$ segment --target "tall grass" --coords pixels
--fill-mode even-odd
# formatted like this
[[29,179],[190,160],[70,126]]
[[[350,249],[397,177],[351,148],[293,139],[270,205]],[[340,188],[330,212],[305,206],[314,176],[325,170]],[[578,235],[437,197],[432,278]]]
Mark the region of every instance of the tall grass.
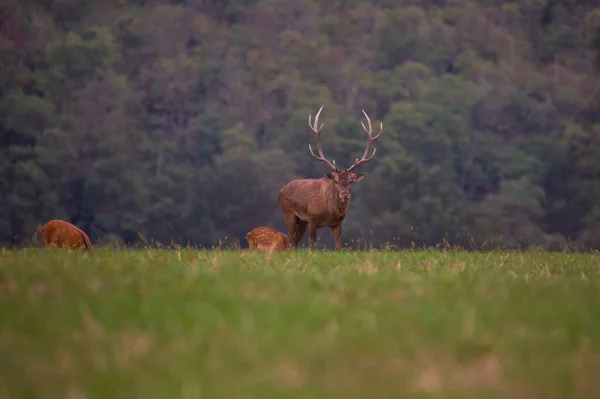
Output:
[[0,252],[0,398],[427,398],[600,398],[600,258],[597,254],[497,252],[471,253],[459,251],[406,251],[258,253],[214,250],[126,250],[95,249],[88,252],[29,249]]

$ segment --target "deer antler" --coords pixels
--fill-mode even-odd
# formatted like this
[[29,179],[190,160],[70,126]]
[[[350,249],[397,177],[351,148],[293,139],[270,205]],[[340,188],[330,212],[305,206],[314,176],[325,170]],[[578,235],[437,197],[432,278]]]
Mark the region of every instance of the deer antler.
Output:
[[348,173],[354,169],[358,166],[371,160],[376,152],[376,148],[374,148],[372,153],[368,158],[367,156],[370,151],[371,144],[381,136],[383,128],[382,122],[380,122],[380,132],[376,136],[372,136],[372,129],[371,122],[366,112],[363,109],[362,111],[367,119],[368,123],[368,129],[361,120],[361,124],[363,128],[367,135],[367,141],[365,150],[361,159],[360,160],[357,158],[354,164],[347,169]]
[[323,162],[336,172],[340,171],[336,165],[328,160],[324,156],[321,144],[321,131],[324,124],[321,124],[321,126],[318,126],[318,119],[321,112],[323,108],[322,105],[315,117],[314,125],[311,125],[311,115],[309,115],[309,126],[313,132],[316,136],[317,145],[317,149],[319,156],[315,155],[310,144],[309,145],[309,149],[313,157],[319,161]]

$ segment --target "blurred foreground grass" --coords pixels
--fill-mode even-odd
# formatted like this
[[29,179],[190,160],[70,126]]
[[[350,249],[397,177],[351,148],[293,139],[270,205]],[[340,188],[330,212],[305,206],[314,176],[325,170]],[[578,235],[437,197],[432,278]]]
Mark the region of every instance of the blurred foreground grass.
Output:
[[265,254],[221,251],[95,250],[88,253],[32,249],[0,252],[0,398],[12,398],[312,398],[600,398],[600,258],[597,254],[535,253],[483,253],[416,251],[394,252],[308,252]]

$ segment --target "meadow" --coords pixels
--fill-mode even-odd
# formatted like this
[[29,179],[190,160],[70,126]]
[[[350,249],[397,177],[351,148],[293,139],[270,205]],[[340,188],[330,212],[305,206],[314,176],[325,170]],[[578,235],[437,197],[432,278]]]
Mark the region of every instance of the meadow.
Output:
[[98,249],[87,252],[36,249],[0,250],[0,398],[85,398],[437,398],[600,398],[600,256],[596,253],[470,252],[422,250],[400,251],[261,253],[222,250]]

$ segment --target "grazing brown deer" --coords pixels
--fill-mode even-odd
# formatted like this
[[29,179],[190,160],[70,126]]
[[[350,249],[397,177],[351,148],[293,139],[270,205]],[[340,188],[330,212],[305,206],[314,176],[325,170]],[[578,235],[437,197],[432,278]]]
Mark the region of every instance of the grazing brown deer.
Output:
[[92,245],[86,233],[72,224],[62,220],[55,219],[50,221],[39,229],[45,246],[49,248],[79,249],[83,249],[87,250],[92,248]]
[[323,154],[321,143],[321,131],[324,125],[318,126],[318,118],[323,107],[322,105],[315,117],[315,122],[311,126],[311,115],[309,115],[309,126],[316,136],[317,148],[319,156],[315,155],[309,143],[309,148],[311,155],[331,168],[334,173],[328,173],[320,179],[298,179],[290,182],[281,188],[278,195],[279,204],[282,211],[290,240],[290,245],[296,248],[303,236],[307,226],[309,231],[309,246],[315,249],[316,243],[317,228],[331,227],[336,250],[341,250],[341,226],[347,212],[351,196],[351,188],[352,184],[363,180],[366,175],[352,172],[356,167],[371,160],[375,154],[376,149],[368,156],[372,143],[381,136],[383,127],[380,122],[380,130],[376,137],[372,135],[371,121],[365,111],[362,111],[367,119],[368,129],[361,120],[363,128],[367,135],[366,147],[361,160],[357,158],[353,165],[344,170],[339,169],[335,163],[327,160]]
[[288,250],[289,242],[288,236],[275,229],[268,227],[256,227],[247,234],[246,238],[248,242],[250,250],[266,250],[270,251],[283,250]]

